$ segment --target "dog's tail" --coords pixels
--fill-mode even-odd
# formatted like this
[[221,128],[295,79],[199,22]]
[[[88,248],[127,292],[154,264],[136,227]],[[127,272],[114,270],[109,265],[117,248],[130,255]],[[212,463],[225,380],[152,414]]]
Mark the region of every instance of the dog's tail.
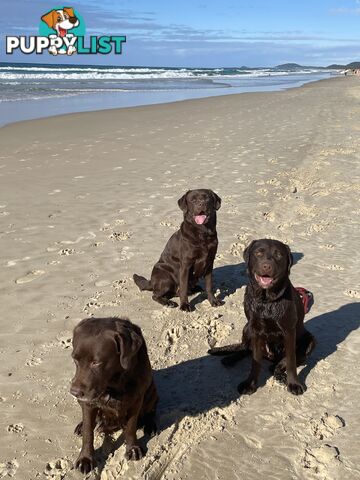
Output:
[[227,367],[230,367],[234,365],[239,361],[247,357],[251,352],[247,345],[243,343],[239,343],[237,344],[233,344],[221,347],[215,347],[208,350],[209,354],[217,356],[225,356],[221,361],[222,364]]
[[145,278],[136,274],[133,275],[133,280],[140,290],[140,291],[144,291],[144,290],[148,291],[152,291],[153,289],[151,285],[151,282]]
[[220,347],[214,347],[208,350],[208,353],[214,356],[221,356],[228,355],[239,352],[243,352],[248,351],[248,349],[245,345],[241,343],[236,343],[238,344],[232,344]]

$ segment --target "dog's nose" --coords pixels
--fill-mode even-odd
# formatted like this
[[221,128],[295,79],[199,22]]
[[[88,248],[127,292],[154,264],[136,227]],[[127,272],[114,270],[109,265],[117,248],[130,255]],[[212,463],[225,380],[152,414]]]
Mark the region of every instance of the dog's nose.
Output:
[[69,19],[70,23],[75,24],[76,24],[77,20],[77,18],[75,17],[70,17]]
[[74,397],[78,398],[82,398],[84,396],[84,392],[81,389],[81,388],[75,386],[71,386],[70,391],[70,392]]
[[271,272],[272,268],[270,263],[265,263],[262,265],[262,269],[264,273],[268,273]]

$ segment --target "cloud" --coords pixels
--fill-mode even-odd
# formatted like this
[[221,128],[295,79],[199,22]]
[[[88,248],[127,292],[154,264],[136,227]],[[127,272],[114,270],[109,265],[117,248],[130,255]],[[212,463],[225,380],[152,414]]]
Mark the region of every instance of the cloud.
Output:
[[[335,15],[360,15],[360,8],[349,8],[342,7],[338,8],[335,8],[330,10],[330,14]],[[360,3],[360,2],[356,2],[356,3]]]

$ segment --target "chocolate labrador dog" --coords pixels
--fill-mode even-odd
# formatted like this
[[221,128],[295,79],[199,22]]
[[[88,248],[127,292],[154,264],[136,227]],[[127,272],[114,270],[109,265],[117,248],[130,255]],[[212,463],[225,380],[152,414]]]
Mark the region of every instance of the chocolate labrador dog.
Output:
[[238,392],[246,394],[253,394],[256,390],[263,356],[274,363],[274,376],[283,383],[287,383],[288,390],[295,395],[301,395],[304,391],[305,387],[300,381],[297,374],[297,366],[302,365],[315,346],[315,338],[304,327],[304,309],[300,296],[291,283],[289,276],[293,260],[289,247],[280,241],[268,239],[254,240],[244,251],[244,259],[247,265],[249,277],[249,283],[246,288],[244,299],[244,306],[247,322],[243,330],[242,343],[210,349],[209,354],[218,355],[232,354],[222,360],[224,364],[229,366],[252,352],[252,367],[248,378],[238,386]]
[[192,310],[188,300],[188,294],[200,291],[197,282],[201,277],[205,277],[205,287],[208,299],[212,306],[218,306],[222,303],[213,295],[213,284],[212,273],[214,260],[217,250],[218,242],[216,228],[216,213],[221,205],[221,199],[212,190],[204,189],[190,190],[178,200],[178,204],[184,215],[184,219],[179,230],[170,237],[160,258],[153,268],[150,281],[136,274],[132,277],[140,290],[148,290],[153,292],[152,298],[164,306],[177,307],[176,303],[169,299],[176,295],[180,295],[180,309],[186,311]]
[[137,460],[143,457],[143,452],[137,441],[136,432],[138,428],[144,427],[144,433],[150,435],[156,432],[155,414],[158,397],[154,383],[146,346],[140,328],[126,319],[114,318],[89,318],[81,321],[74,330],[72,356],[76,366],[76,372],[71,384],[70,393],[77,398],[82,410],[82,420],[75,429],[75,433],[82,436],[82,448],[74,466],[83,473],[88,473],[96,466],[93,443],[95,425],[103,432],[108,433],[123,428],[126,445],[126,459]]

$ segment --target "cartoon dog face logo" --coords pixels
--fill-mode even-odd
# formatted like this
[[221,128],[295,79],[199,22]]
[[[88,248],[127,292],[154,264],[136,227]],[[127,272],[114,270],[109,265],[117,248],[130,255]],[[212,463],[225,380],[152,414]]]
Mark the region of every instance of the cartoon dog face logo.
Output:
[[[67,32],[70,30],[78,26],[80,22],[76,16],[73,8],[69,7],[63,7],[63,9],[56,10],[52,10],[41,17],[41,20],[45,22],[49,28],[53,29],[56,33],[56,35],[51,35],[48,37],[52,38],[56,37],[65,38],[63,37],[70,38],[75,35]],[[71,44],[67,49],[57,49],[54,45],[49,48],[49,53],[55,55],[63,53],[70,55],[76,52],[76,48]]]

